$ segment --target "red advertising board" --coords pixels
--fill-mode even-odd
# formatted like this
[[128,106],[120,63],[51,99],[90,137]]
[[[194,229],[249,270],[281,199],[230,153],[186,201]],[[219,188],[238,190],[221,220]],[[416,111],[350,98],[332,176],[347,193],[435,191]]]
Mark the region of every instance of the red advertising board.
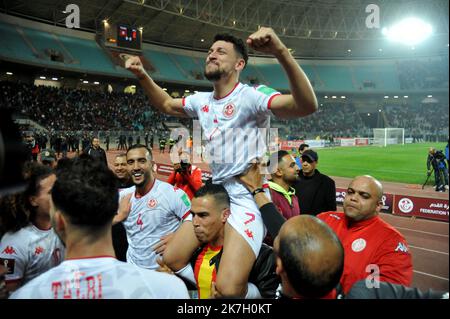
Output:
[[404,216],[413,216],[425,218],[445,221],[449,221],[449,200],[426,198],[422,198],[410,196],[395,195],[394,202],[394,214]]
[[[387,213],[392,213],[393,211],[393,206],[394,196],[393,194],[385,193],[382,198],[383,203],[382,212]],[[343,204],[344,199],[346,195],[346,189],[342,188],[336,188],[336,204],[342,206]]]

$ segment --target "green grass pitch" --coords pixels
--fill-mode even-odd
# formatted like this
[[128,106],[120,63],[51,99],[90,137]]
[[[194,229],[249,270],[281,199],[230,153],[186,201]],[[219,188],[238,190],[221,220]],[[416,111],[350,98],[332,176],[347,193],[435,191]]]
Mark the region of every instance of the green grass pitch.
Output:
[[[372,146],[362,147],[342,147],[323,149],[315,149],[319,155],[319,159],[317,168],[326,175],[352,178],[356,176],[368,174],[382,181],[387,181],[412,184],[423,184],[427,176],[426,160],[429,147],[434,147],[439,150],[445,150],[445,143],[420,143],[416,144],[392,145],[385,147]],[[433,184],[434,177],[432,175],[429,180],[428,184]]]

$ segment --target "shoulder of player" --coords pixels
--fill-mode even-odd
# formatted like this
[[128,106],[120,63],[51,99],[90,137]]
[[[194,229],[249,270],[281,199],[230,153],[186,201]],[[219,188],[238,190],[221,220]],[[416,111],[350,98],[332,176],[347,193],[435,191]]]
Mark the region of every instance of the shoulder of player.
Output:
[[327,212],[324,212],[317,215],[316,217],[323,220],[333,220],[340,221],[344,220],[344,213],[342,212],[331,211]]
[[29,225],[22,228],[15,232],[9,232],[5,234],[1,239],[0,244],[0,249],[2,249],[1,254],[4,247],[12,245],[16,248],[22,249],[28,247],[30,242],[36,239],[36,235],[33,231],[32,225]]

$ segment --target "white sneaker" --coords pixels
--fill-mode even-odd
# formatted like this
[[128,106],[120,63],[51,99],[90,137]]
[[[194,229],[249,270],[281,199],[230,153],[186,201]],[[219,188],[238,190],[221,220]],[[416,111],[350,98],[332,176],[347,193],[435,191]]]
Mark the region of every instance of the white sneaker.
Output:
[[449,190],[449,185],[445,185],[445,189],[448,190]]

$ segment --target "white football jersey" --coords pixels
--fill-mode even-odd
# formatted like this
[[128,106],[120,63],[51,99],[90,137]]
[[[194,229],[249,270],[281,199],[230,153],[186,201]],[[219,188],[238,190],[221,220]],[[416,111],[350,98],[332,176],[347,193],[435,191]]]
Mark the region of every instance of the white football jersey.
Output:
[[188,291],[182,280],[175,276],[146,269],[122,262],[110,256],[100,256],[91,258],[75,259],[69,259],[38,277],[19,289],[10,296],[11,299],[148,299],[152,298],[165,299],[189,299]]
[[153,251],[152,247],[159,242],[162,236],[176,231],[184,220],[191,220],[190,210],[191,206],[189,198],[184,191],[165,182],[155,179],[154,185],[148,193],[137,199],[134,186],[120,192],[120,198],[133,192],[131,199],[131,210],[129,216],[123,222],[127,235],[129,246],[127,252],[127,262],[149,269],[158,269],[159,267],[156,261],[158,255]]
[[5,281],[16,281],[21,280],[25,283],[50,269],[60,264],[64,257],[65,251],[64,245],[56,234],[53,229],[47,230],[42,230],[33,225],[29,225],[14,233],[10,232],[6,233],[2,238],[0,244],[0,264],[4,265],[7,269],[7,273],[5,277]]
[[263,157],[267,151],[266,140],[269,132],[271,111],[270,106],[272,99],[281,93],[263,85],[252,87],[238,82],[234,89],[226,96],[220,99],[216,99],[213,92],[200,92],[183,99],[184,111],[191,117],[198,117],[203,133],[202,138],[207,138],[206,158],[211,169],[214,183],[221,183],[231,177],[241,174],[246,170],[253,159]]

